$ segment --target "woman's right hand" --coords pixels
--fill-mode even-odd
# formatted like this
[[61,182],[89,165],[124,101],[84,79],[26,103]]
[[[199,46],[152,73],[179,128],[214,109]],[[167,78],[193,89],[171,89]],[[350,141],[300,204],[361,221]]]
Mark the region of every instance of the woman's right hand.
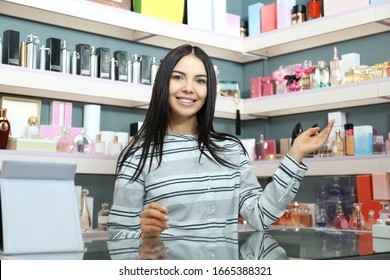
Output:
[[166,223],[169,220],[167,208],[153,201],[146,209],[141,212],[140,217],[140,221],[142,233],[141,236],[142,238],[153,237],[159,237],[162,232],[170,226]]

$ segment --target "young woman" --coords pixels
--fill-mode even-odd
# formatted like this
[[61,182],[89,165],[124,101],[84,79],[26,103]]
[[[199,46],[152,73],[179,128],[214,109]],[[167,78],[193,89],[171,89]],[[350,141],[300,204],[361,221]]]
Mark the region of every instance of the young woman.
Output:
[[188,45],[182,45],[172,50],[167,54],[159,68],[153,88],[151,101],[143,125],[134,139],[122,152],[118,160],[117,172],[113,202],[109,218],[109,230],[111,238],[116,239],[139,237],[157,237],[162,233],[174,235],[187,230],[196,231],[211,236],[219,230],[237,231],[239,213],[255,230],[265,230],[284,213],[287,204],[293,200],[307,168],[301,161],[305,155],[319,150],[327,139],[334,122],[332,120],[323,131],[319,133],[319,128],[311,128],[302,133],[295,141],[289,152],[281,162],[274,175],[272,182],[263,188],[251,170],[249,157],[239,139],[232,135],[216,132],[213,127],[216,96],[216,78],[212,62],[208,55],[199,47]]

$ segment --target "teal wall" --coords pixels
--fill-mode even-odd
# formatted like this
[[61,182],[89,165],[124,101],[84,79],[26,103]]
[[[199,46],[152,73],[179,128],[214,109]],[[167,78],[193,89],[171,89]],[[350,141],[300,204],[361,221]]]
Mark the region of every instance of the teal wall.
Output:
[[[267,60],[241,64],[217,59],[213,59],[214,64],[218,65],[221,72],[220,79],[239,81],[243,97],[249,97],[249,81],[251,77],[260,76],[268,76],[281,65],[287,65],[301,62],[307,58],[315,62],[321,59],[329,61],[332,55],[333,45],[337,46],[340,54],[352,52],[361,53],[361,63],[371,65],[381,61],[390,60],[388,49],[390,42],[390,32],[380,34],[343,42],[272,58]],[[127,50],[130,55],[134,53],[144,54],[162,58],[169,50],[146,45],[106,37],[39,23],[4,16],[0,16],[0,35],[4,30],[11,29],[21,31],[21,41],[31,33],[38,35],[42,45],[48,36],[64,39],[70,44],[85,43],[99,47],[109,47],[112,51],[121,49]],[[258,138],[261,132],[268,138],[282,138],[290,136],[293,127],[299,120],[304,128],[308,128],[316,121],[321,127],[326,124],[328,111],[322,111],[308,113],[246,121],[242,125],[242,138]],[[347,113],[347,119],[357,125],[371,124],[382,134],[386,134],[390,129],[390,103],[342,109],[340,110]],[[101,130],[129,131],[129,123],[143,121],[145,110],[132,109],[102,105]],[[98,211],[102,202],[112,202],[112,195],[115,176],[79,174],[76,177],[76,184],[88,188],[95,199],[94,213]],[[296,197],[298,201],[315,202],[313,186],[321,183],[322,177],[308,177],[303,180],[301,189]],[[228,12],[241,15],[243,19],[247,19],[247,5],[259,1],[242,1],[228,0]],[[234,134],[235,128],[233,120],[216,119],[214,125],[217,130]],[[78,127],[82,126],[83,103],[73,102],[73,126]],[[49,109],[51,100],[43,98],[42,103],[41,124],[49,124]],[[62,99],[56,96],[55,100]],[[267,3],[273,1],[261,1]]]

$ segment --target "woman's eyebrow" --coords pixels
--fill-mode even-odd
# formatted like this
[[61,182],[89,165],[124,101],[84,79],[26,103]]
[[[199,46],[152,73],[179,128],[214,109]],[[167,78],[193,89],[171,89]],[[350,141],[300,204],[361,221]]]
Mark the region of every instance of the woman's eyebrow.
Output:
[[[178,70],[173,70],[172,73],[174,73],[175,72],[184,76],[185,76],[187,75],[183,72]],[[199,74],[194,77],[203,77],[207,78],[207,75],[205,74]]]

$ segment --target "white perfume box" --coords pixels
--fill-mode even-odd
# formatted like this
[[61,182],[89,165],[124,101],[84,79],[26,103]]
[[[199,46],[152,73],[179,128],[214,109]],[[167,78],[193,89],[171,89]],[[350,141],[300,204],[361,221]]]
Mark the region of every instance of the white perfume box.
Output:
[[291,11],[293,6],[296,5],[296,0],[277,0],[277,23],[278,29],[284,27],[291,26]]
[[235,37],[240,37],[240,25],[241,17],[238,15],[233,14],[229,13],[226,13],[226,28],[225,33],[228,35]]
[[382,238],[388,238],[389,246],[390,244],[390,227],[389,225],[381,224],[375,224],[373,225],[372,226],[372,235],[373,237]]
[[359,8],[366,6],[370,4],[370,0],[343,0],[341,5],[339,0],[324,0],[324,16],[328,16],[334,14],[338,14],[343,12],[347,12],[354,9]]
[[76,210],[76,199],[74,191],[74,178],[77,164],[19,161],[3,160],[1,169],[0,180],[2,223],[2,239],[1,250],[4,255],[47,253],[80,252],[84,251],[79,215],[79,211]]
[[190,26],[208,30],[212,30],[213,28],[213,21],[212,2],[208,0],[187,0],[187,24]]
[[386,173],[382,172],[383,173],[372,173],[372,178],[373,198],[375,200],[390,200],[390,173]]
[[332,120],[333,118],[335,121],[335,126],[344,126],[347,122],[346,118],[346,114],[345,112],[337,111],[335,112],[329,112],[328,115],[328,121]]
[[212,4],[213,20],[213,31],[219,33],[226,33],[226,17],[227,9],[226,0],[211,0]]

